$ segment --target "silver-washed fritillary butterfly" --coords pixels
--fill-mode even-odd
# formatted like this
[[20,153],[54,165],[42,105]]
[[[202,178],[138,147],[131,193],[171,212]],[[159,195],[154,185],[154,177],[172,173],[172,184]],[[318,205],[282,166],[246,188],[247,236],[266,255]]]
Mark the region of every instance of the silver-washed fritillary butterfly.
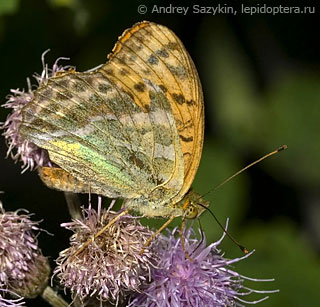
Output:
[[201,200],[198,194],[190,190],[201,158],[204,129],[204,112],[202,88],[194,63],[179,38],[170,30],[164,26],[145,21],[137,24],[123,33],[108,58],[108,62],[92,72],[78,72],[72,71],[59,74],[49,79],[47,83],[36,91],[33,101],[23,108],[23,119],[20,129],[22,135],[40,147],[48,150],[50,158],[58,167],[40,169],[40,177],[49,187],[76,192],[92,192],[112,198],[123,198],[128,209],[136,210],[146,217],[165,217],[184,216],[192,218],[200,214],[204,209],[192,203]]

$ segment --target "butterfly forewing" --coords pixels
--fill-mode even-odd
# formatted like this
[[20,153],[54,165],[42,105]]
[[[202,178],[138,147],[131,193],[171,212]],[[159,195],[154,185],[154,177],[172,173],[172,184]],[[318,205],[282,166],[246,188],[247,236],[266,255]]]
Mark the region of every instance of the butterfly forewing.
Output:
[[204,124],[203,98],[201,84],[196,70],[194,64],[182,43],[172,31],[165,27],[154,23],[142,22],[130,29],[125,31],[114,48],[113,53],[109,56],[110,60],[104,67],[105,71],[112,77],[118,80],[122,86],[127,87],[137,104],[145,106],[148,101],[148,92],[144,92],[144,86],[145,80],[151,80],[161,88],[165,93],[170,103],[178,131],[184,160],[184,184],[175,201],[182,197],[187,192],[191,185],[198,167],[202,151]]

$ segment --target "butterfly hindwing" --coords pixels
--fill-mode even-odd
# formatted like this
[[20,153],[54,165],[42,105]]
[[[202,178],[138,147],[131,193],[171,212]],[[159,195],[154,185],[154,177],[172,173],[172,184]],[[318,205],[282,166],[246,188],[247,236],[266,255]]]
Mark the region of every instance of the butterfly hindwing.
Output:
[[[34,100],[23,110],[23,123],[20,128],[21,133],[40,147],[47,149],[51,160],[77,178],[90,185],[91,191],[111,197],[135,198],[148,193],[160,183],[169,183],[174,175],[182,177],[175,172],[176,160],[182,159],[176,155],[181,152],[173,117],[170,111],[170,105],[162,91],[149,84],[150,99],[149,109],[144,109],[137,105],[127,93],[120,87],[112,82],[102,71],[98,71],[90,73],[68,73],[50,79],[47,85],[37,90]],[[170,141],[164,139],[165,134]],[[180,164],[180,170],[184,166]]]

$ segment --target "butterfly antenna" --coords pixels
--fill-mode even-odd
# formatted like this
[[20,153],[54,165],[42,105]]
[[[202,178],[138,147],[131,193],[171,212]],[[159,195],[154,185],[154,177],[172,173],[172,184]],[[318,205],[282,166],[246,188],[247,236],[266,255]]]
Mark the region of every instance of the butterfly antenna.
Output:
[[[225,180],[217,186],[207,192],[200,197],[199,198],[199,199],[212,192],[218,189],[225,184],[235,177],[243,172],[252,166],[273,155],[277,153],[286,149],[287,149],[287,145],[284,145],[258,159],[237,172]],[[199,202],[197,204],[205,209],[210,213],[226,235],[246,254],[248,253],[248,250],[236,240],[233,237],[223,226],[213,212],[207,207],[203,205]]]
[[229,238],[233,242],[241,249],[241,251],[245,253],[246,255],[248,252],[248,250],[236,240],[233,237],[224,227],[220,222],[213,212],[209,208],[205,206],[200,203],[197,204],[202,207],[208,211],[213,217],[217,223],[221,228],[223,231]]
[[273,155],[278,153],[279,152],[284,150],[287,149],[287,145],[284,145],[267,154],[255,161],[243,168],[225,180],[221,183],[201,196],[201,198],[210,193],[217,190],[222,186],[249,168],[256,164]]

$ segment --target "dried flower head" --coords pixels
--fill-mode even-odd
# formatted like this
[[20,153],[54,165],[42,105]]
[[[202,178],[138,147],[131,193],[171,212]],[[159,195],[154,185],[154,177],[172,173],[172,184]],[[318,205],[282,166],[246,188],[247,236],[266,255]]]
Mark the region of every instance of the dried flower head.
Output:
[[85,211],[85,218],[61,225],[74,232],[71,238],[71,246],[67,249],[61,252],[57,261],[58,265],[54,272],[60,279],[61,284],[70,289],[74,299],[78,298],[83,301],[88,297],[94,296],[101,301],[108,301],[117,304],[123,300],[130,291],[140,291],[141,286],[150,280],[150,272],[154,264],[157,260],[155,254],[151,253],[150,248],[146,248],[143,254],[140,254],[146,241],[153,233],[147,228],[141,225],[137,218],[127,215],[120,217],[113,225],[109,227],[80,253],[76,254],[83,243],[87,242],[102,228],[106,225],[120,213],[106,210],[101,210],[101,200],[100,198],[97,212],[90,207]]
[[34,96],[34,92],[38,87],[47,83],[48,79],[56,74],[67,70],[71,67],[67,66],[64,67],[57,64],[60,59],[68,59],[66,58],[58,58],[50,70],[43,60],[46,53],[44,51],[42,58],[43,70],[41,74],[34,74],[33,76],[38,84],[32,86],[29,77],[27,80],[28,86],[28,90],[11,89],[11,94],[7,96],[7,102],[2,106],[13,110],[8,116],[4,124],[0,128],[5,130],[3,134],[8,145],[8,150],[7,155],[12,157],[12,159],[16,161],[21,160],[23,163],[23,171],[40,166],[52,166],[47,150],[41,149],[33,143],[23,138],[19,133],[19,129],[22,118],[22,114],[21,111],[24,106],[33,100]]
[[[6,287],[0,284],[0,306],[3,307],[20,307],[25,306],[25,302],[24,302],[22,297],[20,297],[15,293],[5,288]],[[12,297],[17,297],[15,298],[7,298],[8,294],[9,295]]]
[[[161,256],[161,260],[157,268],[153,268],[152,273],[153,281],[145,287],[144,292],[132,296],[130,306],[146,306],[151,307],[174,306],[178,307],[187,306],[241,306],[241,303],[257,303],[268,298],[265,297],[258,301],[254,302],[250,302],[244,301],[241,297],[254,292],[262,293],[248,288],[243,285],[244,280],[249,279],[229,269],[230,265],[250,256],[252,252],[240,258],[232,259],[225,259],[218,248],[224,236],[218,241],[206,247],[205,237],[202,242],[195,238],[193,231],[189,229],[185,235],[185,250],[192,257],[193,261],[186,259],[185,252],[182,247],[180,238],[176,239],[177,229],[175,229],[171,232],[168,231],[168,237],[162,235],[157,241],[156,249]],[[254,281],[272,281],[270,280],[260,280],[254,279]],[[264,293],[276,292],[274,291],[261,291]]]
[[1,288],[15,293],[23,297],[32,298],[42,293],[43,289],[47,286],[50,270],[48,259],[42,255],[41,251],[38,247],[37,240],[34,231],[38,231],[38,222],[34,222],[30,220],[30,216],[25,214],[19,214],[19,212],[5,212],[0,205],[0,282]]

